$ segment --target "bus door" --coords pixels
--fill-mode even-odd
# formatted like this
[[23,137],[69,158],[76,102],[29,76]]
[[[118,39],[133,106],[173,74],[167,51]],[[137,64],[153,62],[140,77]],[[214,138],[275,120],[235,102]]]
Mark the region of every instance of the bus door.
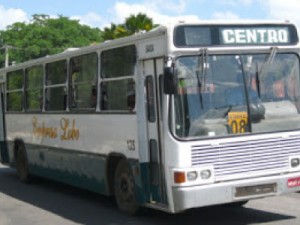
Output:
[[146,90],[146,101],[147,123],[147,135],[149,159],[149,165],[150,175],[149,179],[150,185],[150,201],[153,203],[166,203],[166,197],[164,185],[164,176],[162,164],[162,145],[160,136],[161,132],[160,126],[161,126],[160,120],[162,115],[160,109],[161,111],[161,98],[158,96],[161,96],[161,86],[160,82],[163,72],[163,58],[156,59],[152,59],[144,61],[145,88]]
[[3,84],[0,84],[0,153],[1,151],[0,157],[0,161],[3,163],[8,163],[8,156],[5,139],[5,128],[4,111],[4,97],[3,88]]

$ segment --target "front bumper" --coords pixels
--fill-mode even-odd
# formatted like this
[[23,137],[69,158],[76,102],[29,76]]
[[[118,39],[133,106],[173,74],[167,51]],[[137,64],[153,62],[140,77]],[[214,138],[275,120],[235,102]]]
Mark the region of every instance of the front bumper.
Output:
[[242,201],[270,196],[274,196],[294,192],[300,191],[300,172],[291,174],[276,176],[264,177],[241,180],[210,184],[208,185],[184,187],[172,187],[174,206],[174,212],[179,212],[187,209],[233,202]]

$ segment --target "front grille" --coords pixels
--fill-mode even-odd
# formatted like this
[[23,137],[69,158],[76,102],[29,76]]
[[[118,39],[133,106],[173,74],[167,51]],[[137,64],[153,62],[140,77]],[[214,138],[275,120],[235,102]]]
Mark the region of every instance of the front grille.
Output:
[[300,155],[300,135],[285,138],[282,137],[242,141],[221,142],[216,145],[212,144],[200,145],[196,145],[192,146],[192,165],[195,166],[208,165],[206,164],[214,165],[215,179],[217,181],[229,179],[234,176],[248,176],[260,174],[265,174],[277,172],[284,172],[289,170],[289,155]]

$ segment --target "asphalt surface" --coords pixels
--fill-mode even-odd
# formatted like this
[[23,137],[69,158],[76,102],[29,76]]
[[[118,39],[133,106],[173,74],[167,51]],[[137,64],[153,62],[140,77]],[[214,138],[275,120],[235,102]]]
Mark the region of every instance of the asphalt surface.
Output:
[[15,170],[0,165],[0,225],[73,225],[77,224],[94,225],[152,225],[187,225],[260,225],[264,224],[273,225],[300,225],[300,194],[296,193],[281,196],[249,201],[244,207],[216,206],[190,210],[183,213],[174,215],[152,210],[146,210],[140,215],[134,217],[124,214],[118,210],[113,198],[105,197],[65,185],[47,180],[43,179],[36,179],[32,184],[24,184],[19,181]]

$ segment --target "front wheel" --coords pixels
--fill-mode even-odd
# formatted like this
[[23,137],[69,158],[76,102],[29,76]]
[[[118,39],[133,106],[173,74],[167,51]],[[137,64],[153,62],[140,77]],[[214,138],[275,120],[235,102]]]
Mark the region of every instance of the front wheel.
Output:
[[118,164],[114,178],[114,184],[115,196],[117,204],[120,210],[127,213],[132,214],[136,214],[138,211],[139,207],[136,201],[135,192],[135,188],[134,179],[128,161],[124,159],[122,159]]
[[229,203],[226,205],[233,207],[242,207],[247,203],[249,202],[246,200],[245,201],[241,201]]
[[16,167],[18,176],[21,181],[26,183],[29,182],[29,177],[28,164],[26,150],[24,146],[25,145],[20,144],[17,148],[16,155],[15,154],[16,160],[15,158],[16,163]]

